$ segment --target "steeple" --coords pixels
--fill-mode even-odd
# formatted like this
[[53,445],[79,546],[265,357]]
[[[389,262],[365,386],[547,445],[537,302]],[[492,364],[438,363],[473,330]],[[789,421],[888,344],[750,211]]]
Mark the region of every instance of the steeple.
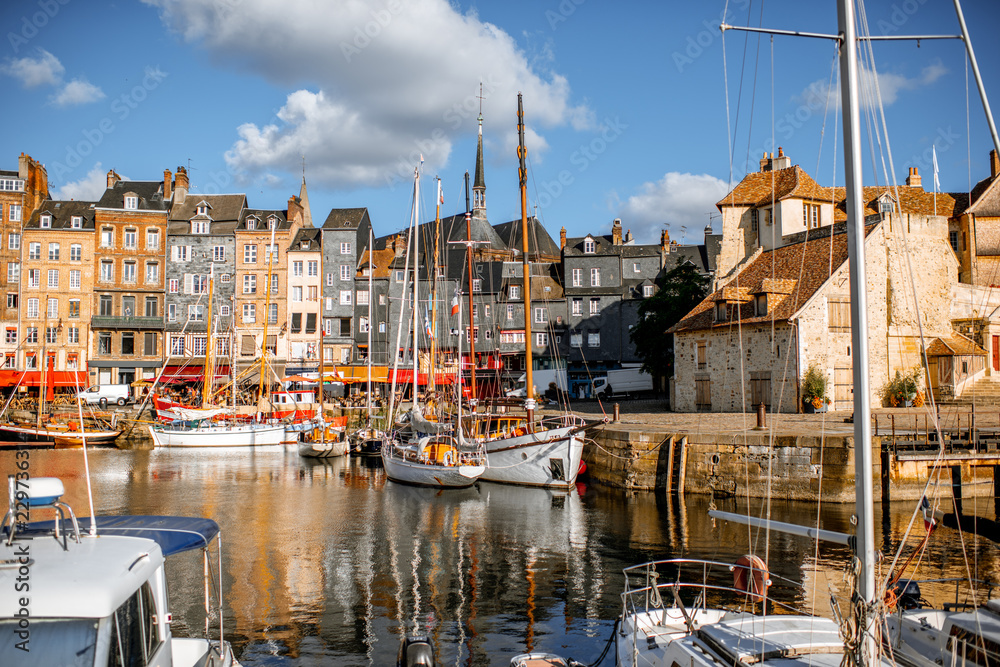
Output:
[[474,217],[486,218],[485,189],[483,150],[482,127],[483,116],[480,112],[478,119],[479,126],[478,131],[478,141],[475,174],[473,189],[473,202],[472,211]]
[[311,214],[307,191],[305,175],[305,158],[303,154],[302,159],[302,183],[300,189],[299,202],[303,210],[303,227],[308,229],[314,226]]

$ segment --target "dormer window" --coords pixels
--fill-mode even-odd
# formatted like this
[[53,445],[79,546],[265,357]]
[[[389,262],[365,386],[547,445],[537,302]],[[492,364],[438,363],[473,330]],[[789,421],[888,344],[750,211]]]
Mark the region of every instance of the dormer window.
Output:
[[654,293],[654,285],[643,285],[643,297],[646,298],[652,297]]
[[755,316],[766,316],[768,313],[768,301],[766,293],[756,294],[754,299],[755,309]]
[[255,218],[247,218],[246,221],[246,229],[248,230],[252,230],[256,229],[256,222],[257,222]]
[[276,217],[272,216],[270,217],[269,217],[267,222],[268,224],[268,229],[271,230],[276,228],[278,223],[278,219]]
[[511,285],[509,288],[509,299],[520,299],[520,285]]
[[208,216],[208,207],[207,203],[203,202],[196,205],[196,215],[201,216]]
[[584,253],[591,254],[595,253],[596,249],[596,245],[593,239],[588,237],[584,241]]
[[895,207],[895,203],[892,197],[888,195],[883,195],[879,200],[879,212],[882,214],[889,214],[893,213]]
[[40,217],[40,227],[44,229],[51,228],[52,216],[47,214],[45,214]]
[[205,220],[191,220],[191,234],[209,234],[209,221]]
[[308,250],[309,246],[309,242],[307,241],[302,241],[300,244],[300,248],[303,250]]
[[71,216],[71,229],[82,229],[82,216]]
[[136,210],[138,207],[138,197],[135,195],[126,195],[124,198],[124,208],[128,210]]
[[728,304],[724,301],[720,301],[716,303],[715,318],[718,323],[719,322],[728,321]]

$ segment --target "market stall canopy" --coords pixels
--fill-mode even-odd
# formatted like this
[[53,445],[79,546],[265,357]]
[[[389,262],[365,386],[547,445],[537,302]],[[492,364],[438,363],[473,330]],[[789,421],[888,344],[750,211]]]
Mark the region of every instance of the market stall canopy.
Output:
[[[45,384],[50,387],[70,387],[85,388],[88,384],[88,374],[84,371],[54,371],[50,370],[45,372]],[[0,370],[0,387],[24,386],[33,387],[42,386],[42,373],[38,370],[30,371]]]

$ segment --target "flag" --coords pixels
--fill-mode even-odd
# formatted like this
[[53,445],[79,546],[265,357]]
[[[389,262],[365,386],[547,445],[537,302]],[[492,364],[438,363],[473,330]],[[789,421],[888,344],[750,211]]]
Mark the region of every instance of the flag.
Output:
[[431,323],[427,309],[425,305],[425,331],[428,338],[433,339],[434,335],[432,328]]
[[460,293],[457,289],[452,301],[451,314],[453,316],[458,315],[460,308],[460,301],[459,297]]
[[933,173],[935,192],[940,190],[939,176],[939,172],[938,163],[936,155],[936,147],[932,145],[932,151]]
[[442,190],[441,183],[440,179],[438,179],[437,184],[437,196],[439,205],[444,203]]
[[925,529],[929,533],[936,525],[936,520],[934,517],[934,513],[925,495],[921,501],[920,505],[924,523]]

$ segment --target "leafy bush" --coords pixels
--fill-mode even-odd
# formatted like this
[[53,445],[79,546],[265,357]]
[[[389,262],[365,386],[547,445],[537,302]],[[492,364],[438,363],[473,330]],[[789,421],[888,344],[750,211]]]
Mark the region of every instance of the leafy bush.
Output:
[[802,379],[801,393],[803,402],[810,404],[816,409],[820,409],[823,405],[831,402],[827,396],[827,377],[819,367],[813,362],[808,368]]
[[888,381],[879,391],[882,402],[891,407],[903,407],[909,402],[918,407],[923,405],[924,400],[923,393],[920,389],[920,381],[923,371],[922,367],[918,366],[904,374],[897,370],[894,378]]

